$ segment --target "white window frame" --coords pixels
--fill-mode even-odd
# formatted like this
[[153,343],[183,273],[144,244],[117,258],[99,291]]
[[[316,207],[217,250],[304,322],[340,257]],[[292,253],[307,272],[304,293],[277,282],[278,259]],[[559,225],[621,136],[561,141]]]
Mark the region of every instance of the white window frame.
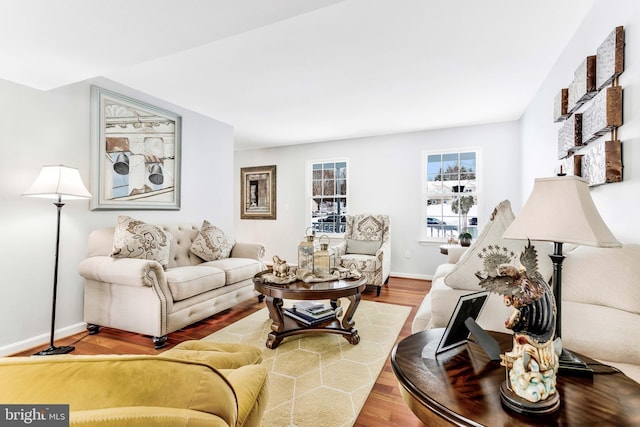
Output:
[[342,237],[345,231],[335,232],[332,228],[328,228],[314,220],[312,208],[313,202],[313,167],[315,164],[328,163],[346,163],[346,174],[345,178],[346,186],[346,193],[344,196],[347,207],[347,211],[342,211],[340,215],[344,215],[348,212],[349,192],[350,185],[349,182],[349,174],[350,162],[349,158],[342,157],[310,160],[307,163],[307,176],[306,180],[307,184],[306,189],[307,187],[306,207],[305,211],[307,227],[314,227],[317,236],[322,235],[326,235],[330,237]]
[[433,235],[433,233],[429,233],[429,228],[426,223],[428,215],[427,206],[429,195],[434,193],[429,193],[427,177],[427,160],[429,155],[437,155],[456,154],[474,152],[476,155],[476,190],[468,193],[476,197],[476,203],[473,217],[477,218],[475,228],[471,227],[470,231],[475,238],[477,235],[477,224],[481,222],[480,215],[483,196],[481,191],[482,173],[483,169],[482,164],[482,153],[480,148],[476,147],[464,147],[462,148],[435,150],[428,150],[422,151],[421,160],[421,204],[420,227],[420,242],[427,242],[446,243],[451,236],[457,237],[459,230],[451,230],[451,233],[440,233],[440,235]]

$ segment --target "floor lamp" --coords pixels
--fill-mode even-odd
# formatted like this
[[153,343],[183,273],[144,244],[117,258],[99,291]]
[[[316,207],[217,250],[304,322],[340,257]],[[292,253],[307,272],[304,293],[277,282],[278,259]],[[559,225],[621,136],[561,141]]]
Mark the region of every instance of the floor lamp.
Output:
[[60,235],[60,228],[61,210],[64,205],[63,200],[83,199],[90,198],[91,195],[84,185],[80,176],[78,169],[59,165],[54,166],[43,166],[38,176],[32,185],[21,196],[47,198],[57,200],[53,203],[57,208],[57,227],[53,284],[52,313],[51,320],[50,347],[35,354],[36,355],[48,355],[65,354],[74,350],[74,346],[65,346],[55,347],[54,342],[58,272],[58,266]]
[[[563,243],[601,247],[621,247],[599,214],[591,197],[587,181],[579,177],[561,175],[553,177],[536,179],[533,190],[522,210],[503,234],[503,238],[554,242],[554,252],[550,255],[553,265],[552,285],[556,301],[557,312],[556,317],[556,339],[562,344],[561,312],[562,302],[562,263],[565,257],[563,253]],[[577,375],[592,376],[592,370],[581,360],[563,347],[559,362],[559,371]]]

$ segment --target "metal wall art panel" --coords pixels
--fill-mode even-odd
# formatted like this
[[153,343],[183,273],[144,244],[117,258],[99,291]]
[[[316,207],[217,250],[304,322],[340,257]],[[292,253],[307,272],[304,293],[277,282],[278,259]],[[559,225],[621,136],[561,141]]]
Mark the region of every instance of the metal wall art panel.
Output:
[[554,122],[559,122],[567,119],[570,115],[568,112],[568,88],[563,88],[556,96],[554,100]]
[[574,73],[574,78],[568,89],[568,103],[569,113],[572,113],[579,109],[581,105],[593,97],[596,93],[595,65],[596,61],[596,56],[588,56],[576,70]]
[[622,143],[618,140],[612,141],[599,141],[589,146],[589,148],[582,157],[581,172],[581,176],[589,181],[589,185],[592,186],[622,181]]
[[558,132],[558,159],[563,159],[570,155],[578,147],[582,145],[582,114],[577,113],[567,118]]
[[602,89],[609,84],[623,72],[624,68],[624,30],[623,25],[615,28],[598,48],[596,56],[596,83],[598,90]]
[[601,91],[593,99],[587,109],[583,112],[582,123],[582,143],[587,144],[609,131],[622,125],[622,87],[617,86],[607,88]]

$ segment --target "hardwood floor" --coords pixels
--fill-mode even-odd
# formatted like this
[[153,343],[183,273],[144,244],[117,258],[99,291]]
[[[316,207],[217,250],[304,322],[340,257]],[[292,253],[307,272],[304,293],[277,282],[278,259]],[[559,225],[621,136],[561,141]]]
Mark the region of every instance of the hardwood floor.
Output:
[[[82,355],[109,354],[159,354],[183,341],[202,338],[264,307],[264,303],[259,303],[256,298],[238,305],[179,331],[169,334],[166,346],[160,350],[155,350],[149,337],[110,328],[101,328],[100,334],[92,335],[82,333],[56,340],[56,345],[75,345],[73,354]],[[409,427],[425,425],[408,409],[402,398],[388,358],[355,424],[361,427],[403,426]],[[369,290],[363,294],[363,299],[413,307],[411,312],[400,333],[398,340],[411,334],[411,325],[416,312],[425,295],[429,292],[431,285],[429,281],[391,277],[388,285],[382,288],[380,296],[376,297],[375,291]],[[46,347],[42,346],[15,355],[30,355]]]

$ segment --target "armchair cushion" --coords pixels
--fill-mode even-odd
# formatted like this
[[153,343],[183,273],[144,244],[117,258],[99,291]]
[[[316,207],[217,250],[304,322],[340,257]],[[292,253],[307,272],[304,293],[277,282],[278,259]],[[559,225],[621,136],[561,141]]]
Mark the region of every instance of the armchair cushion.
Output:
[[231,237],[226,235],[224,231],[204,220],[201,228],[197,236],[191,246],[190,251],[197,256],[206,261],[228,258],[236,241]]
[[347,239],[347,243],[346,252],[352,254],[375,255],[377,251],[381,245],[381,241],[378,241]]
[[171,235],[155,225],[145,223],[127,216],[118,216],[113,238],[113,249],[111,256],[115,258],[132,258],[157,261],[166,271],[169,263]]
[[199,340],[189,340],[178,344],[173,348],[162,353],[162,357],[168,357],[205,363],[218,369],[235,369],[245,365],[258,364],[262,361],[262,350],[252,345],[237,343],[223,343]]

